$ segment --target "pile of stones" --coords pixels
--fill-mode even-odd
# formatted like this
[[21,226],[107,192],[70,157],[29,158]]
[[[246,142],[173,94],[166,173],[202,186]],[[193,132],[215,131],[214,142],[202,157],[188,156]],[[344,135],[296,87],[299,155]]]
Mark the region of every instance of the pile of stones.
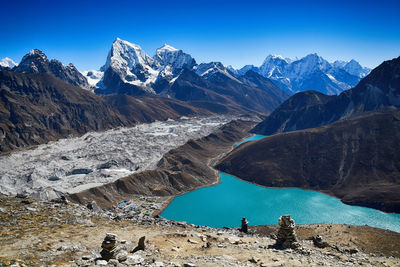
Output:
[[291,215],[284,215],[279,218],[279,225],[280,227],[277,236],[276,244],[274,244],[278,247],[281,247],[285,249],[290,248],[294,249],[299,247],[300,245],[296,234],[294,230],[295,226],[295,222],[294,221],[290,216]]
[[101,247],[102,247],[102,251],[100,252],[101,258],[107,261],[108,261],[111,259],[115,259],[116,254],[117,250],[116,241],[117,236],[116,235],[111,233],[107,233],[106,236],[103,241]]

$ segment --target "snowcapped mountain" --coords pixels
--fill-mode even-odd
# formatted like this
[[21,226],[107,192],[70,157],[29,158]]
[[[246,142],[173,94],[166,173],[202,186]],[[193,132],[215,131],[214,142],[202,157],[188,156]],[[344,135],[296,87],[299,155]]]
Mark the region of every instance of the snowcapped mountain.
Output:
[[2,59],[0,61],[0,67],[4,68],[8,68],[11,69],[19,64],[16,63],[11,59],[7,57]]
[[165,44],[156,50],[156,53],[153,58],[155,62],[157,67],[162,70],[170,66],[171,70],[174,74],[178,73],[181,69],[185,68],[189,69],[193,69],[194,66],[196,66],[196,61],[188,54],[169,45]]
[[99,81],[100,82],[104,75],[104,72],[97,70],[90,70],[86,71],[82,71],[82,73],[86,78],[90,86],[94,87],[98,86]]
[[[154,92],[150,85],[155,82],[158,72],[153,69],[154,60],[144,52],[144,50],[138,45],[116,38],[113,43],[105,64],[100,70],[104,71],[103,83],[106,89],[114,86],[120,84],[130,90],[138,91],[138,94],[150,93],[154,93]],[[129,85],[133,85],[130,89]]]
[[344,61],[337,61],[330,63],[321,57],[314,53],[306,56],[300,59],[293,59],[287,58],[277,55],[268,55],[262,64],[259,68],[252,65],[247,65],[239,70],[230,69],[231,72],[238,76],[242,75],[250,69],[272,80],[282,89],[291,93],[310,90],[315,90],[327,94],[338,94],[345,90],[353,87],[364,77],[370,72],[370,69],[362,67],[357,61],[353,60],[348,62]]
[[153,58],[146,54],[140,46],[118,38],[116,38],[113,43],[110,51],[108,55],[106,63],[101,69],[104,73],[103,78],[96,84],[103,90],[97,90],[98,93],[125,93],[133,95],[152,95],[156,94],[160,84],[164,84],[169,82],[178,76],[181,70],[185,68],[192,69],[196,64],[195,60],[188,54],[171,46],[166,44],[158,49]]
[[369,74],[370,71],[372,71],[368,68],[362,67],[358,62],[353,59],[352,60],[345,64],[343,68],[341,69],[343,69],[349,73],[349,74],[362,78]]
[[23,57],[21,61],[15,69],[13,69],[14,72],[23,73],[49,73],[60,79],[65,81],[73,85],[86,89],[90,87],[85,77],[77,70],[75,66],[71,63],[66,66],[63,65],[60,61],[53,59],[50,62],[47,57],[43,52],[38,49],[33,49]]
[[[140,46],[117,38],[113,43],[105,65],[96,73],[92,71],[83,72],[91,83],[95,83],[99,87],[94,92],[100,94],[125,94],[133,96],[161,96],[186,101],[215,110],[237,110],[241,109],[250,110],[266,113],[270,112],[289,96],[265,77],[246,77],[243,81],[239,78],[220,62],[204,63],[197,65],[195,60],[188,54],[167,44],[157,49],[153,58],[147,55]],[[105,75],[99,80],[102,71]],[[256,88],[257,84],[263,88]]]
[[223,82],[230,79],[235,81],[239,83],[241,83],[241,81],[236,78],[233,73],[228,70],[221,62],[212,62],[208,63],[202,63],[197,66],[195,72],[202,78],[216,82]]

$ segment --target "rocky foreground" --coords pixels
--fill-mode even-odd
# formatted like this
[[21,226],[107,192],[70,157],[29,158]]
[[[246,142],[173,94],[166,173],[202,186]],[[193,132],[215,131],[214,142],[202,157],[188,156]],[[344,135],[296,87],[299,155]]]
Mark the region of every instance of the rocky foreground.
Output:
[[[169,221],[157,216],[127,217],[116,209],[103,211],[97,207],[87,207],[61,200],[51,202],[17,197],[0,196],[0,266],[165,266],[318,266],[322,265],[335,266],[400,266],[400,234],[366,226],[328,225],[301,225],[294,228],[297,235],[298,249],[283,249],[275,246],[276,239],[282,237],[282,230],[278,232],[278,226],[250,226],[247,234],[240,232],[239,228],[223,229],[196,226],[182,222]],[[105,260],[105,249],[112,250],[114,259]],[[106,233],[112,233],[105,241]]]

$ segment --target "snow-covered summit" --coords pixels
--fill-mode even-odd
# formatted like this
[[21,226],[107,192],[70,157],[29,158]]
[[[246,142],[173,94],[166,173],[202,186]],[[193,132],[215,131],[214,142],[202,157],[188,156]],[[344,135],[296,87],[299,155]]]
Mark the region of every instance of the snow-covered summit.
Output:
[[230,79],[235,81],[239,83],[243,83],[237,79],[233,74],[233,73],[226,68],[221,62],[211,62],[209,63],[203,63],[199,64],[196,68],[196,74],[206,79],[214,81],[223,81],[227,79]]
[[179,51],[179,50],[167,44],[164,44],[163,46],[157,49],[157,51]]
[[18,65],[18,64],[8,57],[6,57],[0,60],[0,66],[6,68],[11,68],[9,69],[13,68],[13,67]]
[[314,52],[302,58],[286,58],[280,55],[268,55],[260,67],[256,67],[248,64],[238,71],[232,68],[229,70],[237,76],[242,75],[249,69],[259,73],[265,77],[272,79],[280,87],[285,90],[289,90],[293,93],[306,90],[315,90],[329,94],[336,94],[355,86],[361,78],[365,77],[370,71],[370,69],[363,67],[355,60],[347,61],[335,61],[332,64]]
[[287,60],[281,56],[279,55],[268,55],[262,64],[259,69],[261,74],[266,77],[269,78],[273,76],[276,76],[276,73],[280,73],[284,72],[285,68],[289,64]]
[[[140,46],[118,38],[117,37],[114,41],[107,57],[106,63],[101,69],[105,74],[102,81],[108,78],[104,83],[107,88],[113,86],[115,73],[125,83],[131,84],[135,86],[143,87],[146,92],[152,93],[152,89],[148,86],[156,80],[158,73],[159,72],[153,69],[154,60],[149,56],[145,52]],[[111,68],[111,72],[107,70]],[[110,74],[110,78],[106,76]]]
[[362,78],[366,76],[370,71],[371,70],[367,68],[363,68],[356,60],[353,59],[347,63],[342,68],[352,75]]
[[330,63],[315,53],[308,55],[301,59],[293,62],[287,66],[285,73],[288,78],[296,79],[300,79],[306,75],[314,73],[317,71],[327,72],[329,71],[331,67]]
[[180,70],[184,68],[191,69],[196,65],[196,61],[188,54],[169,45],[165,44],[156,50],[156,54],[153,57],[157,67],[162,70],[169,64],[172,68],[172,72],[176,73]]
[[113,43],[110,51],[107,58],[106,63],[102,69],[107,70],[110,66],[117,70],[126,71],[126,69],[133,69],[136,65],[149,66],[149,67],[153,65],[153,59],[145,53],[143,49],[139,45],[130,43],[130,42],[116,38]]

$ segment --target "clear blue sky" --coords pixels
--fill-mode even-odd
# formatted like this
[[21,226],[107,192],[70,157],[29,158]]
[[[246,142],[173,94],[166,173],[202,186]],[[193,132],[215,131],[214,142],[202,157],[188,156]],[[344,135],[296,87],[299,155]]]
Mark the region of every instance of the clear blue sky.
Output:
[[356,59],[364,66],[375,67],[384,60],[391,59],[400,55],[400,1],[379,0],[339,1],[326,0],[316,1],[291,1],[287,0],[261,1],[244,0],[240,1],[197,0],[175,1],[171,0],[157,1],[144,0],[136,1],[111,0],[107,1],[76,0],[63,1],[59,0],[41,1],[2,0],[0,5],[2,24],[0,36],[0,58],[9,57],[19,62],[23,55],[33,48],[38,48],[45,52],[49,58],[57,58],[65,64],[71,62],[81,70],[96,69],[103,65],[113,40],[117,37],[139,44],[151,57],[157,48],[166,43],[190,53],[198,62],[220,61],[226,65],[238,67],[248,64],[260,65],[268,54],[278,54],[288,57],[300,57],[315,52],[330,61],[338,59],[345,60]]

